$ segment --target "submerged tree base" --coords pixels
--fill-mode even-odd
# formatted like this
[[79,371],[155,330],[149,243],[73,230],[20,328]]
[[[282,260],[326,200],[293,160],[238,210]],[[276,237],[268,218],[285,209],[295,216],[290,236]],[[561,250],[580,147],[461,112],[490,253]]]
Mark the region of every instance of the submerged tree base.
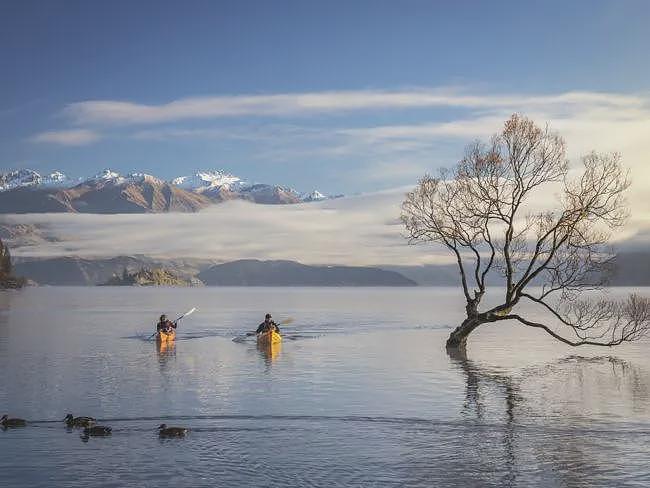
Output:
[[465,349],[468,336],[479,326],[486,321],[473,317],[466,319],[455,329],[451,333],[446,343],[446,349]]

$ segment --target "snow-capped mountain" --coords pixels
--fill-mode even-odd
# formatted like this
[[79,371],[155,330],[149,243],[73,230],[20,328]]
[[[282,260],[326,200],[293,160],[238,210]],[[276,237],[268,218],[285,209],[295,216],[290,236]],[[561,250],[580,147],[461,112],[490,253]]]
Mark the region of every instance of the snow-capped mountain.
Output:
[[116,186],[128,184],[137,184],[145,182],[164,184],[164,181],[146,173],[133,172],[126,175],[122,175],[109,169],[104,169],[99,173],[91,177],[81,181],[81,184],[104,185],[108,184]]
[[192,192],[206,196],[216,201],[221,201],[235,199],[242,199],[264,204],[278,204],[299,203],[303,201],[300,193],[293,189],[285,186],[260,183],[251,183],[229,173],[219,170],[215,171],[201,171],[189,176],[183,176],[172,179],[170,183]]
[[119,183],[123,181],[123,177],[120,174],[109,169],[104,169],[99,173],[87,179],[86,181],[94,181],[101,182],[99,181],[114,182]]
[[172,179],[170,183],[186,190],[201,194],[220,201],[229,199],[238,198],[266,204],[313,202],[325,200],[331,198],[315,190],[309,193],[300,193],[290,187],[260,183],[251,183],[229,173],[219,170],[215,171],[201,171],[189,176],[183,176]]
[[243,181],[238,177],[223,171],[201,171],[189,176],[182,176],[172,179],[170,183],[184,189],[198,193],[214,190],[216,188],[225,188],[230,190],[237,191],[251,185]]
[[302,193],[285,186],[260,183],[251,183],[224,171],[200,171],[188,176],[182,176],[166,181],[149,174],[134,172],[125,175],[106,169],[89,178],[72,179],[58,171],[44,176],[27,168],[0,174],[0,213],[51,212],[127,213],[140,212],[196,211],[211,204],[234,199],[239,199],[261,204],[289,204],[320,201],[330,198],[315,190],[310,193]]
[[[0,213],[80,212],[85,213],[147,213],[170,212],[194,212],[213,204],[209,198],[184,190],[152,176],[141,173],[131,173],[125,176],[107,169],[90,178],[74,181],[60,177],[41,178],[37,173],[28,171],[12,172],[0,176],[0,181],[6,182],[0,194]],[[52,185],[52,180],[58,184]]]
[[56,171],[46,175],[42,175],[35,171],[27,169],[22,169],[0,174],[0,192],[22,187],[62,187],[71,186],[75,183],[61,172]]
[[304,194],[301,195],[301,200],[304,202],[311,202],[327,200],[329,197],[321,193],[317,190],[315,190],[310,193]]

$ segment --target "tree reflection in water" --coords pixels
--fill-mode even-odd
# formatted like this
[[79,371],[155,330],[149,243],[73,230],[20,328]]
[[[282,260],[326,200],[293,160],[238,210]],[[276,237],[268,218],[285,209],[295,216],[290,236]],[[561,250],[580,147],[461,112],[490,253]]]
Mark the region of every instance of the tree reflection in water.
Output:
[[512,377],[478,367],[474,362],[467,357],[466,349],[451,348],[447,350],[450,359],[462,370],[465,376],[466,386],[465,401],[463,407],[463,414],[467,417],[474,413],[477,420],[484,420],[486,407],[482,401],[481,392],[481,387],[487,385],[501,393],[499,396],[505,400],[505,421],[502,440],[504,466],[505,472],[502,477],[501,482],[503,486],[512,486],[516,479],[515,426],[515,410],[518,404],[522,399]]
[[[622,459],[628,451],[633,454],[647,434],[644,429],[638,430],[638,424],[628,425],[620,419],[628,419],[635,414],[647,422],[650,407],[648,403],[650,388],[649,375],[631,362],[610,356],[586,357],[571,355],[546,365],[527,368],[510,374],[480,365],[468,358],[465,351],[448,350],[449,358],[465,376],[465,397],[461,414],[469,421],[473,418],[488,430],[493,427],[499,430],[501,453],[494,453],[500,445],[486,438],[484,447],[471,451],[475,456],[489,458],[478,461],[481,466],[490,466],[497,458],[502,464],[499,468],[499,486],[520,486],[545,479],[546,486],[606,486],[620,475]],[[641,462],[636,473],[650,477],[647,466]],[[625,472],[630,473],[630,466],[626,465]],[[473,463],[472,458],[464,462]]]

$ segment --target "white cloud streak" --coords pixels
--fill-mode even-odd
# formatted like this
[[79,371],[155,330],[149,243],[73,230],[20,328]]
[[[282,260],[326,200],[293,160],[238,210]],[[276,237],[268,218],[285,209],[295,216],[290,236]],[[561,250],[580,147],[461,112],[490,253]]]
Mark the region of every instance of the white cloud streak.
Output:
[[345,129],[338,132],[353,139],[365,141],[367,143],[377,143],[387,141],[398,141],[411,140],[430,141],[444,137],[471,139],[481,137],[486,137],[498,130],[504,122],[504,116],[491,116],[471,119],[419,124],[378,126],[374,127]]
[[50,131],[37,134],[30,138],[31,142],[55,144],[66,146],[81,146],[91,144],[97,141],[101,138],[100,134],[94,131],[85,129],[74,129],[70,130]]
[[542,108],[551,105],[562,106],[566,108],[586,106],[633,108],[644,102],[644,98],[631,95],[577,91],[553,95],[478,95],[467,94],[456,88],[439,88],[435,89],[417,89],[396,91],[376,90],[336,91],[258,95],[239,95],[183,98],[163,104],[151,105],[115,100],[94,100],[72,103],[65,108],[64,113],[78,124],[153,124],[195,119],[210,119],[240,116],[284,117],[302,115],[340,113],[363,110],[390,109],[412,109],[432,107],[456,107],[474,109],[486,109],[505,108],[516,110],[520,107]]

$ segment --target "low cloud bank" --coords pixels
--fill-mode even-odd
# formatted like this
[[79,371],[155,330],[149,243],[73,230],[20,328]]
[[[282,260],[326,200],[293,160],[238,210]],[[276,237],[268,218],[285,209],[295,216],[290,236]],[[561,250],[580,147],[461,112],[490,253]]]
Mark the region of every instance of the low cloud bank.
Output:
[[[15,256],[52,257],[58,256],[103,257],[139,254],[163,258],[201,258],[224,262],[245,258],[297,260],[306,264],[399,265],[448,264],[452,258],[442,247],[435,245],[408,245],[399,217],[401,203],[410,186],[396,189],[320,202],[290,205],[262,205],[241,201],[231,201],[215,205],[197,213],[138,214],[99,215],[95,214],[36,214],[0,216],[0,224],[28,224],[36,227],[38,232],[26,238],[9,241]],[[645,212],[637,211],[625,229],[614,236],[614,244],[621,250],[647,245],[650,234],[649,220]],[[534,194],[529,210],[556,207],[557,195],[551,188]]]
[[446,254],[437,252],[433,246],[409,246],[402,235],[403,229],[399,220],[400,204],[407,188],[316,203],[278,206],[257,205],[241,201],[232,201],[216,205],[198,213],[96,215],[92,214],[40,214],[5,216],[1,219],[10,224],[32,224],[42,229],[50,239],[13,249],[15,256],[31,256],[48,257],[66,255],[76,255],[84,257],[106,257],[127,254],[143,254],[159,257],[193,257],[227,261],[244,258],[295,260],[309,264],[343,264],[354,265],[399,264],[418,264],[447,262]]

